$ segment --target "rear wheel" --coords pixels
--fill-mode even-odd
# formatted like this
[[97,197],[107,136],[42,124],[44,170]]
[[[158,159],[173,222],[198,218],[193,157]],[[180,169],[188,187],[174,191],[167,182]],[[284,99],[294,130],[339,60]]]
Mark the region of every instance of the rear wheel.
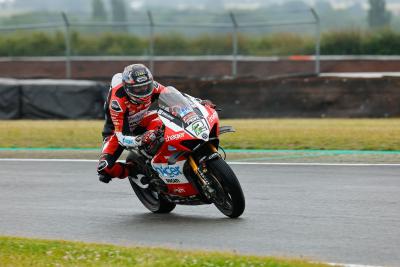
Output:
[[214,160],[207,162],[208,168],[211,173],[212,173],[213,187],[216,192],[216,196],[214,200],[215,206],[225,215],[231,218],[236,218],[240,216],[244,212],[245,206],[245,200],[242,189],[238,180],[236,176],[232,170],[226,162],[223,159],[219,158]]
[[144,189],[144,188],[139,187],[132,179],[134,178],[129,177],[129,181],[133,189],[137,196],[144,206],[152,212],[155,213],[170,213],[176,206],[176,204],[171,202],[166,199],[161,195],[154,191],[149,188]]

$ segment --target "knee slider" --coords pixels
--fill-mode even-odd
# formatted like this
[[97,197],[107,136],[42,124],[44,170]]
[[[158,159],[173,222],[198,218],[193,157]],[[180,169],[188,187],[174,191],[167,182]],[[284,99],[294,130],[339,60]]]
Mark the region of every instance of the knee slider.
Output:
[[105,154],[101,156],[99,161],[97,171],[99,174],[102,173],[104,174],[104,170],[105,170],[112,167],[114,164],[112,163],[115,163],[110,160],[111,155]]

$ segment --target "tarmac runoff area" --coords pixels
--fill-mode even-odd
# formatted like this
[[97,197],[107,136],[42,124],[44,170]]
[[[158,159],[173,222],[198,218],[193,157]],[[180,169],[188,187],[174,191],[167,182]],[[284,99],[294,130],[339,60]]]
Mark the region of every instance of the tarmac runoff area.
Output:
[[[95,171],[99,152],[95,150],[55,150],[51,151],[1,150],[0,155],[0,224],[0,235],[6,235],[112,243],[124,245],[140,245],[165,246],[182,249],[225,250],[248,254],[297,257],[304,257],[314,261],[349,263],[344,266],[400,266],[400,152],[310,151],[261,151],[257,152],[229,151],[228,158],[242,185],[246,198],[246,211],[239,220],[226,219],[214,206],[185,207],[180,205],[169,215],[150,214],[138,201],[126,181],[114,181],[107,185],[98,182]],[[3,159],[12,157],[25,159]]]

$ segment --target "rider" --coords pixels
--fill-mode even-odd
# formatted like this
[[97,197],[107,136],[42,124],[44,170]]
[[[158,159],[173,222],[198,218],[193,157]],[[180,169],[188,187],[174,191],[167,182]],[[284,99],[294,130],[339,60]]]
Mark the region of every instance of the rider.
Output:
[[[99,180],[105,183],[109,183],[113,177],[117,177],[122,179],[128,176],[134,176],[140,172],[140,166],[129,165],[124,163],[116,162],[125,148],[136,148],[143,145],[148,146],[154,142],[156,138],[156,132],[162,125],[162,121],[159,119],[156,111],[149,111],[150,105],[158,98],[159,94],[168,89],[154,80],[149,68],[141,64],[133,64],[126,67],[122,73],[118,73],[113,76],[110,89],[105,106],[105,125],[102,133],[103,137],[103,147],[97,170],[99,175]],[[210,100],[201,100],[202,105],[207,105],[214,108],[215,106]]]

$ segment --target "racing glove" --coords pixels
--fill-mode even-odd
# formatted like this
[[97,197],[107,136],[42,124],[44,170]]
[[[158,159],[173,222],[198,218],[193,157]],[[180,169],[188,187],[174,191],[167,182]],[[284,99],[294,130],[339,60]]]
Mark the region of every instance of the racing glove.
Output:
[[147,154],[151,155],[155,155],[161,146],[164,141],[163,135],[163,131],[161,129],[158,129],[154,130],[150,130],[144,133],[141,137],[141,147],[145,150]]
[[150,130],[146,132],[141,136],[141,146],[148,146],[152,144],[157,138],[156,134],[154,130]]

